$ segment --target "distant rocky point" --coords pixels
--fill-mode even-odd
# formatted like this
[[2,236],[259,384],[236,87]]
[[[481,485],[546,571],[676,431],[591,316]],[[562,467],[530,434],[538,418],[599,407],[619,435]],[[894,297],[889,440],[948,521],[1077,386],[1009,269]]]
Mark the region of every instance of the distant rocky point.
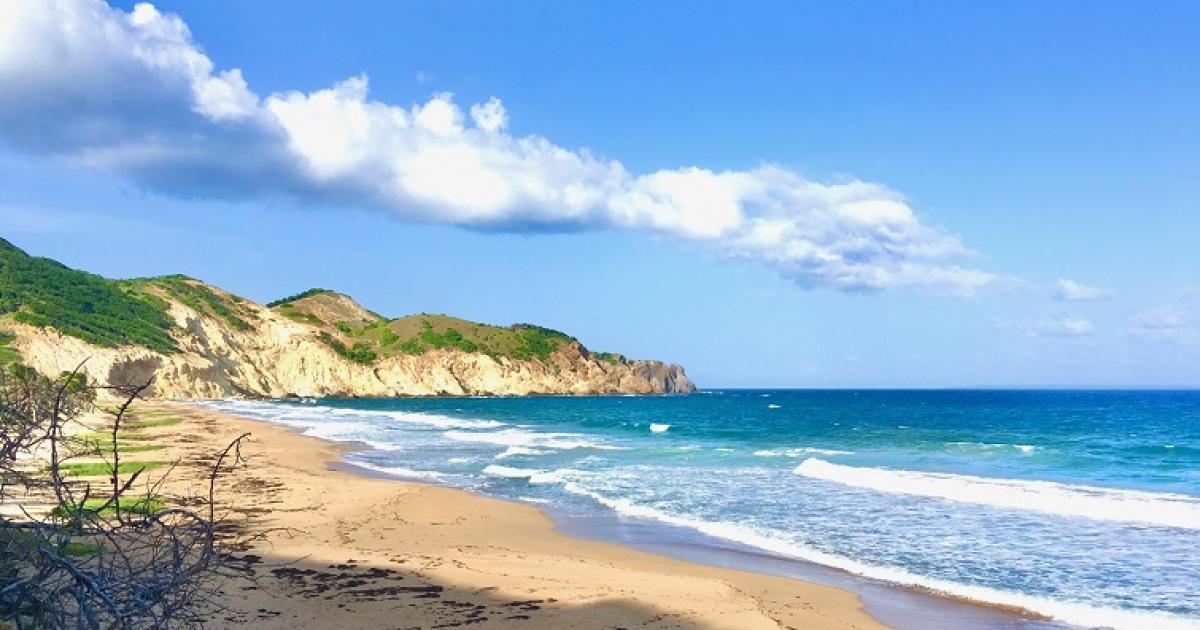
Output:
[[264,306],[183,275],[115,281],[69,268],[49,259],[35,258],[0,238],[0,363],[19,362],[52,376],[80,365],[93,383],[131,384],[154,378],[150,396],[161,398],[283,397],[583,394],[686,394],[696,390],[681,366],[650,360],[630,360],[618,354],[590,351],[568,334],[534,325],[493,326],[442,315],[419,314],[390,320],[363,307],[344,294],[317,288]]

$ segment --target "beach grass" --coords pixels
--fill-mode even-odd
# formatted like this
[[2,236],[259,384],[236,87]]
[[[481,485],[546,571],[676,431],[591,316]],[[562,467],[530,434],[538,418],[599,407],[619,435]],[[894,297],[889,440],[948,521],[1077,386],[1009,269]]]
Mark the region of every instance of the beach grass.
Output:
[[135,499],[126,499],[107,505],[108,498],[94,498],[86,500],[81,504],[69,505],[65,504],[57,506],[50,512],[53,516],[66,517],[80,511],[93,515],[108,515],[115,514],[118,506],[123,513],[147,515],[163,511],[166,507],[165,502],[153,497],[142,497]]
[[[104,476],[112,475],[113,469],[112,464],[107,462],[69,462],[60,464],[59,468],[63,475],[83,477]],[[131,474],[141,470],[148,471],[164,466],[168,462],[158,461],[132,461],[128,462],[121,462],[117,467],[117,474]]]
[[[103,432],[92,432],[75,438],[80,453],[110,452],[112,448],[111,434]],[[159,444],[131,442],[126,434],[121,433],[117,442],[118,452],[123,454],[155,451],[165,449],[167,445]],[[142,436],[142,440],[150,438],[147,436]]]
[[145,419],[138,419],[125,423],[122,427],[136,431],[151,428],[164,427],[178,424],[182,421],[177,417],[160,416],[156,417],[148,417]]
[[101,553],[102,549],[100,545],[95,543],[69,542],[63,550],[63,554],[69,557],[83,557],[97,555]]

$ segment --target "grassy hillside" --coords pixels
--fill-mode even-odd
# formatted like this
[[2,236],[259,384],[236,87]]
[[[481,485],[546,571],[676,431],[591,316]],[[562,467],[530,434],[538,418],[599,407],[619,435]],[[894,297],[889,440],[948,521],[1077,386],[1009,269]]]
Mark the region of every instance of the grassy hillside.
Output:
[[[70,268],[49,259],[33,257],[0,238],[0,365],[16,359],[16,354],[9,346],[13,337],[2,329],[5,320],[54,329],[99,346],[140,345],[165,354],[179,351],[170,333],[175,326],[167,313],[169,299],[221,320],[234,330],[253,330],[260,322],[255,306],[241,298],[182,275],[113,280]],[[316,336],[349,361],[370,365],[379,359],[404,354],[416,355],[439,349],[453,349],[521,360],[547,360],[556,349],[576,339],[558,331],[525,323],[504,327],[477,323],[445,315],[424,314],[388,319],[362,307],[345,295],[325,289],[313,289],[270,303],[272,310],[292,320],[316,327]],[[617,354],[597,353],[596,358],[615,364],[622,360]]]
[[191,308],[197,312],[206,314],[222,319],[234,330],[250,330],[257,319],[257,314],[247,306],[243,298],[214,289],[195,279],[177,274],[173,275],[112,281],[129,293],[152,301],[156,300],[161,302],[161,297],[170,298]]
[[30,256],[4,239],[0,239],[0,321],[9,320],[40,327],[53,327],[66,334],[99,346],[140,345],[164,353],[175,352],[177,348],[168,331],[173,325],[165,313],[167,304],[153,296],[129,290],[120,283],[92,274],[72,269],[52,260]]
[[[407,354],[421,354],[431,350],[448,348],[525,360],[546,360],[561,344],[575,341],[568,334],[527,323],[504,327],[477,323],[445,315],[421,314],[394,319],[387,319],[363,308],[342,294],[322,289],[313,289],[272,303],[275,311],[291,319],[319,327],[321,339],[346,358],[362,363],[371,363],[379,358]],[[605,360],[616,361],[616,355],[604,355]]]

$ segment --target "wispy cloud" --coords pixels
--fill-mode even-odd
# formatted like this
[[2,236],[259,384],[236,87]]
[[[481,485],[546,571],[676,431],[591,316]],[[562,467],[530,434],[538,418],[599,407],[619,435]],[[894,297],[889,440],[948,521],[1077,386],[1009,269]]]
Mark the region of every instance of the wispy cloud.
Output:
[[1035,337],[1082,337],[1091,335],[1093,331],[1093,326],[1091,322],[1082,318],[1065,316],[1034,319],[1024,321],[1023,328],[1026,334]]
[[644,231],[705,244],[720,254],[765,264],[800,286],[853,291],[908,289],[962,296],[1014,280],[961,264],[971,254],[956,235],[921,221],[899,193],[883,185],[856,180],[817,183],[778,165],[764,164],[748,170],[712,170],[698,165],[634,174],[616,160],[599,157],[588,150],[564,148],[539,135],[516,136],[507,131],[509,114],[498,98],[462,109],[448,92],[437,94],[425,103],[403,106],[370,99],[368,77],[356,75],[321,91],[257,94],[237,69],[219,70],[194,43],[183,20],[141,3],[129,14],[96,0],[10,0],[0,5],[0,138],[21,151],[55,155],[131,178],[149,189],[176,196],[285,197],[300,203],[385,209],[407,220],[445,223],[480,229],[525,230],[615,228]]
[[1088,301],[1104,299],[1112,296],[1113,292],[1111,290],[1089,286],[1070,279],[1059,279],[1055,285],[1053,293],[1055,298],[1062,301]]
[[1197,314],[1200,310],[1200,295],[1194,290],[1183,290],[1170,302],[1138,312],[1134,315],[1130,332],[1135,336],[1146,340],[1190,344],[1200,343],[1200,318]]

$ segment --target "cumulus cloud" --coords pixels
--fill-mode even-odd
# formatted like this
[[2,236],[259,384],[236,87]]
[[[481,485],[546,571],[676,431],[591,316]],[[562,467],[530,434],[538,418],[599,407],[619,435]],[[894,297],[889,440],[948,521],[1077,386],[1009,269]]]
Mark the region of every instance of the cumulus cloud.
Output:
[[18,150],[58,156],[121,175],[160,193],[238,198],[285,197],[302,203],[377,208],[410,220],[446,223],[479,229],[620,229],[637,230],[703,244],[724,256],[765,264],[800,286],[853,291],[908,289],[967,296],[987,287],[1014,283],[1011,278],[961,265],[970,253],[955,235],[922,222],[900,194],[882,185],[860,181],[816,182],[780,166],[765,164],[749,170],[714,170],[695,166],[632,174],[618,161],[560,146],[539,135],[516,136],[508,132],[509,115],[499,98],[462,109],[447,92],[436,94],[424,103],[403,106],[370,99],[368,78],[363,74],[314,92],[255,93],[239,69],[218,69],[194,42],[184,21],[144,3],[127,13],[97,0],[10,0],[0,5],[0,139]]
[[1059,279],[1055,285],[1054,290],[1054,297],[1061,301],[1088,301],[1104,299],[1112,296],[1113,294],[1111,290],[1104,289],[1090,286],[1068,279]]
[[1080,337],[1089,336],[1093,331],[1093,326],[1091,322],[1085,319],[1075,317],[1065,316],[1029,320],[1025,322],[1024,329],[1027,335],[1035,337]]

